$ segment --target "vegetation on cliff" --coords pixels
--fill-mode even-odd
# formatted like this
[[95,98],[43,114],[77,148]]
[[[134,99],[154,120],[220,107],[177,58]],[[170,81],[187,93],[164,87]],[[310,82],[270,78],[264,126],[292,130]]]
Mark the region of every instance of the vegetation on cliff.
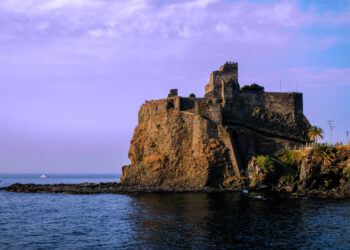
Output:
[[242,87],[241,88],[242,91],[264,91],[264,87],[259,85],[255,83],[254,83],[250,85],[245,85]]
[[325,196],[350,196],[350,146],[329,147],[324,145],[322,145],[315,148],[311,148],[300,151],[286,151],[278,155],[279,159],[293,168],[297,167],[297,173],[289,183],[285,180],[282,180],[279,185],[280,190],[296,191],[300,193],[316,193]]
[[304,150],[283,150],[272,156],[261,155],[256,157],[252,157],[248,165],[249,179],[249,187],[253,189],[258,189],[263,187],[271,190],[291,192],[306,195],[314,195],[324,197],[350,197],[350,146],[328,147],[323,145],[313,148],[308,148]]

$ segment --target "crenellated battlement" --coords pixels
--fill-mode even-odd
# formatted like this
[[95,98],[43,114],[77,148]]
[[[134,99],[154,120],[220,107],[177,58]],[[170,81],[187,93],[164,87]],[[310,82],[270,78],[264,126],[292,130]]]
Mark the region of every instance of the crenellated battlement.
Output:
[[227,62],[219,68],[219,71],[224,72],[236,72],[237,74],[238,70],[238,63],[236,62]]

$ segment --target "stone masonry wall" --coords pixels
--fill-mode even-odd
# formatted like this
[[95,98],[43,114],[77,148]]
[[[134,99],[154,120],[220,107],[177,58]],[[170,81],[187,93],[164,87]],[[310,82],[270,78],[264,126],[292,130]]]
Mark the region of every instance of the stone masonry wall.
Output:
[[195,105],[195,113],[200,115],[200,116],[213,121],[217,124],[222,124],[222,111],[221,104],[205,103],[200,102],[196,102]]
[[270,110],[271,111],[279,113],[286,114],[290,113],[294,115],[295,116],[304,114],[303,113],[302,93],[287,93],[269,92],[265,92],[264,94],[265,104],[265,108]]
[[215,71],[211,73],[209,82],[205,87],[205,95],[207,96],[211,94],[214,96],[220,96],[221,94],[221,86],[222,81],[224,81],[230,79],[234,80],[238,80],[238,72],[237,70],[235,71]]
[[283,114],[291,114],[294,116],[303,115],[303,110],[302,93],[287,93],[269,92],[241,91],[235,95],[229,103],[229,105],[238,108],[252,107],[256,107],[265,108],[270,111]]
[[174,108],[174,105],[173,100],[161,99],[162,100],[149,101],[142,105],[139,111],[138,116],[138,123],[140,124],[147,120],[150,120],[154,115],[162,113],[166,113],[166,111],[170,108]]

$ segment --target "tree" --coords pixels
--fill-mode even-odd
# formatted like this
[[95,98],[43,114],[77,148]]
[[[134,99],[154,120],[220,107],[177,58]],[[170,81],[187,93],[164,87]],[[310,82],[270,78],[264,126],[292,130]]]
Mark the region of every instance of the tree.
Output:
[[322,128],[316,126],[312,126],[309,130],[308,135],[310,139],[311,140],[317,144],[318,138],[324,139],[323,135],[324,131],[323,132]]
[[196,98],[196,95],[193,93],[192,93],[188,96],[191,98]]
[[264,89],[265,88],[255,83],[252,83],[250,87],[251,91],[263,91]]
[[254,91],[258,92],[260,91],[264,91],[264,87],[261,86],[255,83],[251,84],[249,87],[249,85],[245,85],[240,89],[243,91]]
[[242,91],[246,91],[250,89],[250,86],[249,85],[245,85],[242,87],[241,88]]

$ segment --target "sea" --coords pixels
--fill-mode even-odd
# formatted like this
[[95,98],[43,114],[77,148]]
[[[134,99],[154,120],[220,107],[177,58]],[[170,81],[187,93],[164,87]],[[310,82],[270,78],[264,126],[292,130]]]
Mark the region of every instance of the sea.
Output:
[[[292,198],[280,194],[245,192],[200,193],[168,193],[131,195],[127,194],[105,194],[87,195],[51,194],[11,193],[0,191],[0,249],[265,249],[350,249],[350,199],[310,199]],[[7,186],[16,182],[45,184],[52,183],[113,182],[119,180],[120,175],[114,174],[50,174],[49,178],[41,179],[39,174],[0,174],[0,186]]]

